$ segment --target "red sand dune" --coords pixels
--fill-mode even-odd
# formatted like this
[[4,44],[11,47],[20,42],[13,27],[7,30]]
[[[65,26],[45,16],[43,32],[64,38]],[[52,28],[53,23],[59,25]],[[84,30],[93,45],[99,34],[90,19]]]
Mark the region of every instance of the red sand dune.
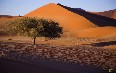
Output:
[[59,25],[64,27],[64,29],[71,31],[78,31],[76,30],[91,28],[96,27],[96,25],[95,25],[91,22],[82,16],[81,16],[69,11],[62,7],[56,4],[51,3],[47,5],[46,5],[31,12],[25,15],[27,17],[36,17],[43,18],[52,19],[57,21],[61,24]]
[[[93,16],[96,14],[93,15],[92,13],[87,13],[85,12],[81,14],[83,15],[76,13],[75,13],[67,9],[62,6],[52,3],[51,3],[49,4],[48,4],[33,11],[25,15],[25,17],[35,17],[42,18],[51,19],[56,21],[59,22],[60,26],[62,26],[65,31],[68,31],[72,33],[77,37],[101,37],[116,36],[116,28],[114,27],[98,27],[97,24],[93,23],[91,20],[91,19],[89,21],[89,18],[92,18],[94,17],[95,18],[92,20],[96,20],[97,21],[99,22],[98,23],[102,22],[100,23],[104,25],[106,24],[103,24],[103,22],[106,23],[105,21],[108,21],[109,19],[109,22],[110,24],[108,25],[111,25],[111,23],[110,19],[111,20],[115,22],[115,20],[109,18],[108,20],[107,19],[107,17],[103,19],[102,18],[102,17],[99,16],[101,15],[96,15],[96,17]],[[98,18],[101,18],[103,20],[101,20]],[[99,21],[98,20],[98,19],[100,20]]]

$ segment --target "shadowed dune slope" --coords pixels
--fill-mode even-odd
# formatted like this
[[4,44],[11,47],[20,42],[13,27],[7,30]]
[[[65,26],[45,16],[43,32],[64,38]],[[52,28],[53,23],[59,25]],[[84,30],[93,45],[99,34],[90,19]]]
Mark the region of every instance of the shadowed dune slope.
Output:
[[104,16],[109,17],[115,19],[116,19],[116,9],[114,10],[107,11],[101,12],[94,13],[102,16]]
[[[98,15],[99,13],[97,14],[95,13],[91,13],[86,11],[82,9],[76,8],[72,8],[65,6],[64,6],[60,4],[57,4],[60,6],[76,14],[80,15],[84,17],[93,23],[98,26],[116,26],[116,19],[110,18],[107,17],[103,15],[104,16]],[[111,15],[109,12],[105,12],[107,13],[104,13],[103,14],[107,15]],[[112,13],[113,15],[111,16],[114,16],[115,18],[116,14],[116,13]],[[100,13],[101,15],[102,13]]]
[[51,3],[49,4],[48,4],[31,12],[25,15],[25,17],[34,17],[45,18],[54,20],[58,22],[59,22],[60,26],[61,26],[65,29],[63,30],[74,31],[72,32],[82,29],[84,29],[96,27],[96,25],[95,25],[91,22],[82,16],[81,16],[70,11],[56,4],[52,3]]
[[77,35],[76,36],[80,37],[84,37],[95,38],[99,38],[112,37],[116,37],[116,27],[95,27],[97,28],[92,28],[79,31]]

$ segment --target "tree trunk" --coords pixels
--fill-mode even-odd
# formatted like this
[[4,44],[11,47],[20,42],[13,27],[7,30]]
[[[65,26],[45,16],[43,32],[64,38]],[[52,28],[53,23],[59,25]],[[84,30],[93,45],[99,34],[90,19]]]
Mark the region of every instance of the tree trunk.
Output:
[[36,37],[34,37],[33,40],[33,44],[35,44]]
[[44,39],[44,41],[47,41],[48,40],[45,36]]

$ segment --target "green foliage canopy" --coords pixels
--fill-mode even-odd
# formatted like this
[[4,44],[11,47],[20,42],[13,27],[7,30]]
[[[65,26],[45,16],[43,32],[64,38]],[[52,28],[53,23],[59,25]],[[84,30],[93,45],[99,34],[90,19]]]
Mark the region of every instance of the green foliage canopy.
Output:
[[8,28],[7,29],[9,33],[14,34],[25,36],[28,36],[34,38],[32,39],[36,39],[37,36],[45,37],[49,38],[53,38],[60,37],[60,34],[62,34],[62,27],[60,27],[58,23],[54,21],[47,19],[41,19],[43,18],[38,19],[34,17],[33,18],[29,17],[22,17],[24,18],[16,19],[16,20],[11,22],[8,24]]

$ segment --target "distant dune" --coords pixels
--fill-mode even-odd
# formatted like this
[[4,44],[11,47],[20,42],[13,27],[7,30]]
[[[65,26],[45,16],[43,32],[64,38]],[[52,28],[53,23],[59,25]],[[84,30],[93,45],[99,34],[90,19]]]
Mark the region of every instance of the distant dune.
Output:
[[96,12],[94,13],[102,16],[105,16],[111,18],[116,19],[116,9],[113,9],[115,10],[111,10],[102,12]]
[[[0,15],[0,29],[2,29],[4,25],[5,26],[6,23],[12,21],[18,18],[21,18],[19,16],[10,16],[10,15]],[[21,16],[21,17],[23,17]]]
[[24,17],[22,16],[18,15],[20,16],[16,16],[6,15],[0,15],[0,18],[9,18],[20,17]]
[[12,16],[8,15],[0,15],[0,19],[2,17],[12,18]]

